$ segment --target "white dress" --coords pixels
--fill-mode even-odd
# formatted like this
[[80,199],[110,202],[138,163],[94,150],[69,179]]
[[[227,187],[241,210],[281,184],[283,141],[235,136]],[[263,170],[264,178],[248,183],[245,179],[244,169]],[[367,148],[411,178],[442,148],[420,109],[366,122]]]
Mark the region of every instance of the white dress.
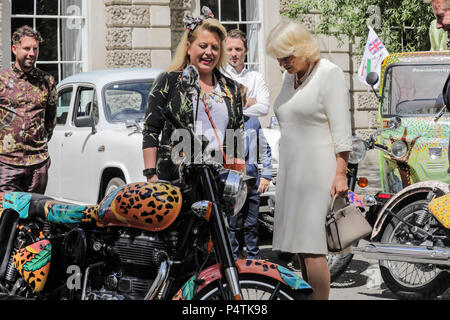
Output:
[[326,241],[325,220],[331,200],[330,192],[336,169],[336,154],[345,151],[352,151],[349,90],[342,70],[336,65],[326,59],[321,59],[308,77],[298,88],[294,89],[294,76],[284,72],[281,91],[274,104],[274,110],[280,124],[281,135],[279,149],[279,164],[277,180],[274,227],[273,250],[298,253],[328,254]]

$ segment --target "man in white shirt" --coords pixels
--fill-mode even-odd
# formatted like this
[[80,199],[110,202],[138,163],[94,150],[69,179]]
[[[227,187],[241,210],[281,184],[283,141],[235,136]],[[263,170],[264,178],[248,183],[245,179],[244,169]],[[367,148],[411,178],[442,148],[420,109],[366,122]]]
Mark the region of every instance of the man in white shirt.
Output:
[[[271,153],[261,128],[260,122],[257,118],[268,114],[270,106],[269,91],[263,77],[260,73],[248,70],[244,64],[246,56],[248,52],[247,39],[245,33],[237,29],[228,31],[226,42],[226,51],[228,55],[228,62],[225,73],[246,88],[240,92],[246,91],[243,101],[244,125],[246,137],[246,162],[247,174],[257,177],[257,181],[255,185],[249,185],[246,203],[240,213],[230,219],[230,240],[232,245],[234,257],[237,258],[243,254],[242,250],[245,244],[247,251],[247,259],[259,259],[259,247],[258,222],[260,199],[260,194],[264,193],[269,187],[271,176]],[[260,175],[257,168],[258,166],[254,160],[260,157],[252,157],[257,154],[262,156],[265,169],[269,171],[268,175]]]
[[263,76],[258,72],[247,69],[244,64],[246,56],[248,52],[247,39],[245,33],[237,29],[229,30],[226,41],[226,49],[228,56],[228,62],[225,72],[233,79],[247,88],[247,105],[244,107],[243,114],[250,117],[261,117],[268,114],[270,106],[270,100],[269,91]]

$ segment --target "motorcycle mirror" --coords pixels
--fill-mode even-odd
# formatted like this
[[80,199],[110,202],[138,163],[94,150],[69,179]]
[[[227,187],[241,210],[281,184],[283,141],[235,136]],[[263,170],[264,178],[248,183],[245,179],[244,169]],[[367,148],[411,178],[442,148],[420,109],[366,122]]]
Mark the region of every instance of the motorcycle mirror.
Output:
[[402,120],[401,119],[399,116],[395,116],[389,120],[388,127],[389,129],[394,130],[398,129],[401,125]]
[[376,91],[374,87],[378,82],[379,81],[379,77],[377,73],[375,72],[371,72],[367,75],[366,80],[366,82],[371,86],[372,90],[380,102],[381,100],[381,98]]
[[198,71],[195,66],[191,65],[188,65],[184,70],[182,74],[181,85],[183,89],[187,92],[200,92],[201,90],[199,84],[199,75]]
[[366,82],[372,87],[376,85],[379,79],[378,74],[375,72],[371,72],[367,75],[366,80]]

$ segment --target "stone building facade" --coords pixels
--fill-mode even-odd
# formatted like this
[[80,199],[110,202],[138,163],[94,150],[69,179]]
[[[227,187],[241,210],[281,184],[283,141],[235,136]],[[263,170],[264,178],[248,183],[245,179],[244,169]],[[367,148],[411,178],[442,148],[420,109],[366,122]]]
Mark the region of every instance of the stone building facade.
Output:
[[106,23],[106,68],[140,67],[164,67],[170,64],[172,43],[171,40],[171,9],[169,0],[104,0]]
[[[165,68],[169,65],[174,52],[184,31],[183,17],[186,12],[200,13],[200,0],[69,0],[82,7],[82,34],[83,57],[81,63],[81,71],[87,71],[113,68],[144,67]],[[370,88],[360,82],[357,77],[358,63],[352,55],[352,44],[346,42],[339,46],[334,38],[318,35],[322,55],[340,66],[345,71],[351,95],[352,126],[355,134],[365,136],[376,128],[377,108],[377,100]],[[1,26],[1,44],[0,57],[3,67],[8,66],[11,60],[10,42],[12,19],[14,19],[14,5],[18,0],[1,0],[0,6]],[[259,2],[261,38],[262,42],[279,19],[289,0],[255,0]],[[264,74],[271,92],[271,99],[274,100],[279,91],[281,83],[281,71],[277,61],[265,55],[263,42],[259,47],[260,69]],[[313,30],[320,13],[307,14],[305,25],[309,30]],[[261,120],[263,125],[268,125],[270,115]],[[61,16],[62,21],[68,17]],[[60,72],[60,78],[65,77]]]

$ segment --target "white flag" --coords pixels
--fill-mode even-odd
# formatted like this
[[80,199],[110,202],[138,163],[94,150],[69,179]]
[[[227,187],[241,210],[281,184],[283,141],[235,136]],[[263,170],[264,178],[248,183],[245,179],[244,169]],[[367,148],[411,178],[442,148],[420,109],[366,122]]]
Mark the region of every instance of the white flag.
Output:
[[[381,75],[381,66],[383,61],[389,54],[387,50],[373,29],[369,25],[369,32],[366,44],[364,53],[358,73],[358,77],[360,81],[368,85],[366,79],[367,75],[371,72],[376,72],[380,79]],[[379,84],[379,80],[375,87],[376,89]]]

